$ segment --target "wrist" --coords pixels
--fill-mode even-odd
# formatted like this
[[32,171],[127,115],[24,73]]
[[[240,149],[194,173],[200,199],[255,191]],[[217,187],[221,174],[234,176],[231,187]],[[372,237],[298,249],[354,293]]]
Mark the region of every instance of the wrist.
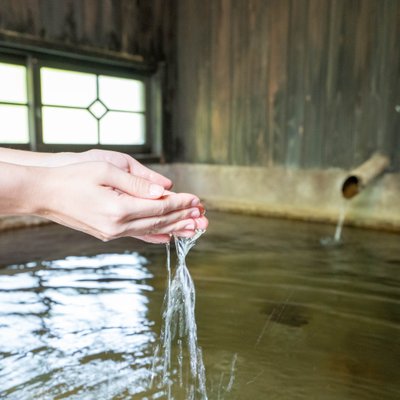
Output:
[[25,213],[28,214],[46,217],[50,213],[53,195],[52,197],[53,192],[52,187],[54,184],[54,169],[49,167],[27,167],[26,181],[23,189],[25,196]]
[[42,167],[20,166],[19,179],[16,179],[14,191],[15,195],[15,201],[17,214],[45,216],[49,211],[49,205],[51,202],[51,188],[50,190],[52,179],[51,174],[52,168]]
[[80,153],[66,152],[61,152],[59,153],[54,153],[48,154],[47,158],[43,164],[44,167],[57,167],[77,163],[80,161]]
[[36,173],[44,168],[37,168],[0,162],[0,213],[8,215],[15,214],[35,214],[38,208],[38,193],[40,190],[39,186],[45,184],[44,179]]

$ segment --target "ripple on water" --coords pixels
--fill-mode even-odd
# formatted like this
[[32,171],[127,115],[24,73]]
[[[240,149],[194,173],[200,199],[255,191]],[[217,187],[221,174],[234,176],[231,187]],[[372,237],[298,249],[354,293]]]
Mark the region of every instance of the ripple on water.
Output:
[[[318,239],[332,234],[333,227],[231,215],[210,213],[211,227],[190,255],[189,268],[196,286],[196,315],[199,344],[202,348],[207,375],[207,390],[210,400],[318,399],[325,400],[397,400],[400,395],[400,321],[399,236],[345,228],[341,246],[322,247]],[[51,261],[41,262],[32,232],[12,232],[12,240],[5,241],[11,266],[0,269],[0,397],[7,400],[44,399],[102,400],[163,399],[164,391],[148,389],[154,346],[161,327],[161,310],[166,278],[164,250],[157,246],[140,247],[140,254],[124,251],[137,245],[132,240],[101,243],[68,231],[68,240],[63,240],[63,228],[47,227],[36,232],[41,241],[45,240],[42,250]],[[35,262],[23,263],[17,255],[22,242],[31,247]],[[96,254],[87,256],[69,257],[73,254]],[[15,248],[7,248],[15,241]]]

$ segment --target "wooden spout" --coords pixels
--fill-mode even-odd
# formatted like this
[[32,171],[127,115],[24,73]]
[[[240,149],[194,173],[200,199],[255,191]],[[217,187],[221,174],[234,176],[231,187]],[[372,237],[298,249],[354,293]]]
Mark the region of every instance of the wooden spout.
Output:
[[382,154],[378,153],[374,153],[371,158],[349,173],[342,186],[342,193],[344,198],[349,199],[356,195],[375,178],[381,174],[386,169],[389,164],[389,158]]

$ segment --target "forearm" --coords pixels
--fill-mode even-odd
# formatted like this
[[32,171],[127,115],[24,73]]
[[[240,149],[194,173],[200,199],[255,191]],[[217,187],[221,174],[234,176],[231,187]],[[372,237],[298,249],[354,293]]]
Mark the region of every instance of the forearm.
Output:
[[44,153],[21,150],[12,149],[6,148],[0,148],[0,162],[9,163],[18,165],[31,166],[39,166],[50,167],[73,163],[77,157],[76,153]]
[[42,153],[27,151],[4,148],[0,148],[0,162],[10,163],[20,165],[42,167],[58,167],[87,162],[106,162],[111,164],[122,170],[160,185],[167,189],[171,189],[172,182],[167,178],[147,168],[128,155],[119,152],[103,150],[90,150],[78,153],[71,152],[49,153]]
[[43,174],[45,168],[39,168],[0,162],[0,215],[35,214],[39,212],[39,200],[42,196],[40,195],[41,187],[44,183]]

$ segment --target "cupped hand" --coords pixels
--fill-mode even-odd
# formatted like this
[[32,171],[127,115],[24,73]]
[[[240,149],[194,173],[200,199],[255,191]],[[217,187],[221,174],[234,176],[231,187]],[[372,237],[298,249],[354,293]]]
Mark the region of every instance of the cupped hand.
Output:
[[[169,234],[153,234],[141,236],[134,236],[135,238],[151,243],[158,243],[158,244],[170,242],[171,238],[171,234],[173,234],[182,237],[191,237],[195,235],[195,230],[187,230],[183,229],[185,230],[176,231]],[[208,226],[208,219],[203,215],[195,220],[196,225],[196,229],[202,230],[206,230]]]
[[127,154],[110,150],[93,149],[79,153],[58,153],[52,154],[50,159],[47,162],[46,166],[55,167],[87,162],[105,162],[111,164],[120,169],[138,177],[140,177],[162,186],[166,189],[170,189],[172,186],[171,180],[156,172],[146,167],[132,157]]
[[[197,229],[205,229],[209,222],[201,214],[199,198],[191,194],[165,192],[166,182],[156,177],[158,184],[137,175],[132,175],[131,169],[137,167],[133,161],[128,159],[129,169],[123,168],[122,162],[119,166],[112,163],[94,161],[69,165],[53,168],[40,168],[36,187],[40,192],[33,196],[36,200],[35,213],[59,223],[87,233],[105,241],[124,236],[137,237],[146,241],[161,243],[169,241],[170,234],[177,232],[190,236]],[[141,175],[155,177],[143,168],[138,168]]]

